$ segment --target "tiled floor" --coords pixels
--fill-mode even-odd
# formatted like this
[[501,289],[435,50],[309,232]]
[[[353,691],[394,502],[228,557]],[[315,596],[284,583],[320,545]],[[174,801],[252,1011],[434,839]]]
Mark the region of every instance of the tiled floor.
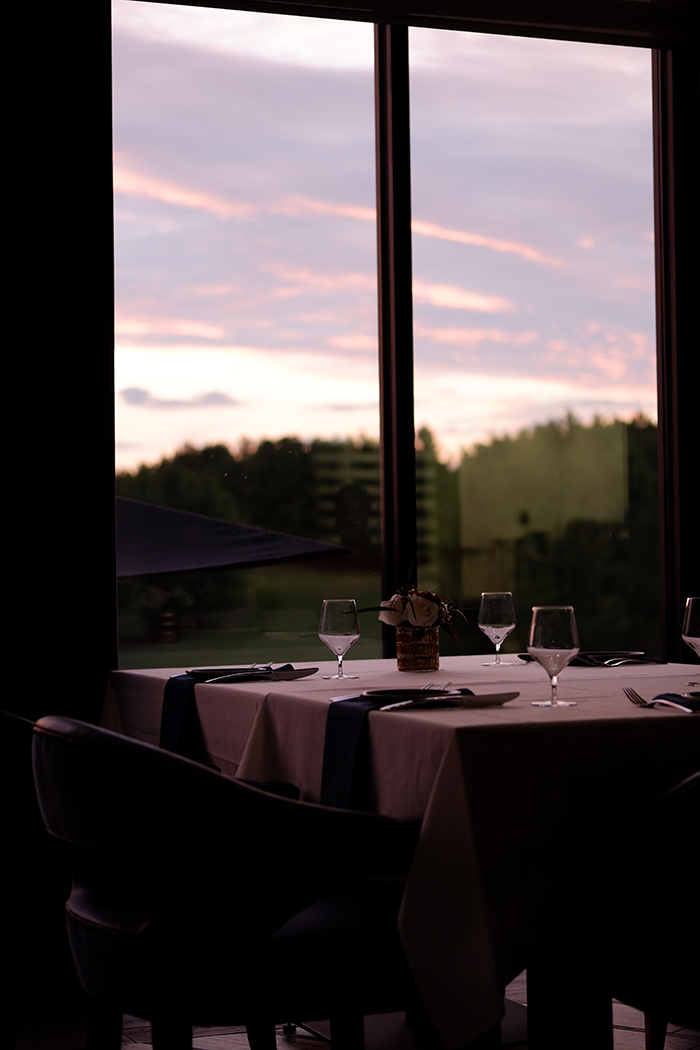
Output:
[[[403,1022],[403,1015],[395,1014],[365,1019],[366,1050],[421,1050],[420,1043]],[[527,1019],[524,975],[508,988],[507,1012],[502,1027],[503,1045],[511,1050],[527,1050]],[[641,1013],[620,1003],[613,1003],[614,1050],[644,1050],[644,1019]],[[244,1030],[238,1028],[225,1029],[196,1029],[193,1040],[193,1050],[249,1050]],[[128,1018],[125,1025],[122,1044],[123,1050],[146,1050],[150,1045],[150,1029],[134,1018]],[[670,1025],[664,1050],[693,1050],[700,1047],[700,1033]],[[299,1029],[292,1039],[278,1032],[278,1050],[323,1050],[328,1046],[306,1035]],[[319,1022],[316,1027],[328,1035],[328,1026]],[[566,1050],[567,1041],[563,1033],[562,1050]]]
[[[365,1034],[366,1050],[426,1050],[424,1044],[404,1022],[404,1014],[390,1014],[365,1018]],[[193,1050],[249,1050],[244,1029],[232,1028],[228,1029],[195,1029],[193,1040]],[[329,1046],[298,1029],[294,1036],[286,1036],[279,1029],[277,1040],[278,1050],[330,1050]],[[150,1045],[148,1041],[150,1031],[136,1026],[136,1019],[128,1019],[134,1022],[134,1028],[125,1026],[122,1044],[123,1050],[146,1050]],[[313,1027],[329,1036],[329,1024],[315,1021]],[[515,1027],[522,1029],[517,1034],[527,1037],[522,1018],[518,1017]],[[513,1050],[527,1047],[527,1042],[520,1040],[509,1044]],[[514,1003],[516,1013],[519,1007]]]
[[[85,1050],[85,1030],[80,1023],[66,1021],[63,1025],[49,1024],[20,1025],[14,1050]],[[366,1050],[427,1050],[413,1030],[405,1025],[402,1013],[365,1018]],[[511,1050],[527,1050],[527,1002],[525,974],[523,973],[507,989],[507,1012],[502,1027],[503,1045]],[[644,1050],[644,1023],[642,1013],[619,1003],[613,1003],[614,1043],[615,1050]],[[194,1029],[193,1050],[249,1050],[245,1030],[239,1027]],[[138,1018],[124,1017],[122,1050],[148,1050],[151,1045],[150,1025]],[[669,1025],[665,1050],[700,1050],[700,1032]],[[278,1050],[329,1050],[327,1045],[298,1030],[293,1037],[278,1032]],[[317,1022],[316,1027],[328,1035],[329,1029],[327,1023]],[[563,1031],[561,1049],[566,1050],[567,1040]]]
[[[615,1050],[644,1050],[645,1045],[644,1032],[644,1018],[642,1013],[621,1003],[613,1001],[613,1030]],[[700,1047],[700,1032],[683,1029],[669,1024],[664,1050],[693,1050]],[[506,991],[507,998],[522,1006],[527,1006],[526,975],[524,971],[518,978],[509,985]],[[520,1043],[509,1043],[508,1014],[503,1027],[503,1037],[504,1045],[511,1046],[513,1050],[527,1047],[527,1041]],[[562,1038],[562,1050],[566,1050],[566,1039]]]

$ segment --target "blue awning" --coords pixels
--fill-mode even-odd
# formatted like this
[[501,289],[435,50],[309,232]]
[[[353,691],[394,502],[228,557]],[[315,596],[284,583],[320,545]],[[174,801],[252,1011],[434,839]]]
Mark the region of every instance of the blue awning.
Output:
[[256,565],[302,558],[318,554],[348,552],[348,548],[332,544],[238,524],[193,513],[117,497],[116,505],[118,577],[124,577],[191,570]]

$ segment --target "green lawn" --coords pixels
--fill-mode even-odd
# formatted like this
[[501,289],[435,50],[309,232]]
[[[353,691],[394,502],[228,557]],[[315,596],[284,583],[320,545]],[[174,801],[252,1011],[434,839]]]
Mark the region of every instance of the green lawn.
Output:
[[[169,578],[161,577],[157,582],[163,594],[188,594],[193,602],[175,615],[173,638],[157,640],[142,609],[148,581],[127,581],[120,594],[120,664],[121,668],[198,666],[260,662],[316,661],[332,659],[332,654],[317,637],[319,615],[323,598],[355,597],[359,608],[377,605],[380,598],[378,573],[322,570],[291,563],[236,572],[229,570],[215,574],[174,574]],[[352,649],[349,658],[376,658],[381,656],[381,632],[375,611],[361,615],[362,636]]]

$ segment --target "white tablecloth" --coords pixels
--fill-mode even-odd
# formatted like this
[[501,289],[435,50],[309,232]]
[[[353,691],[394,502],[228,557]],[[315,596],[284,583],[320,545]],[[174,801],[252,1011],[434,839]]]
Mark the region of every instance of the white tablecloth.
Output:
[[[499,668],[482,666],[483,657],[443,658],[440,670],[429,675],[399,673],[393,661],[346,661],[346,670],[360,677],[345,684],[321,679],[334,665],[321,663],[319,675],[293,682],[196,685],[196,699],[206,745],[212,759],[224,772],[259,781],[283,780],[298,785],[305,800],[319,800],[326,717],[330,698],[367,688],[433,684],[468,685],[476,694],[519,690],[519,698],[502,707],[467,710],[370,712],[369,724],[375,809],[398,819],[424,818],[420,841],[405,895],[399,926],[407,956],[427,1008],[447,1046],[457,1047],[499,1022],[504,984],[522,969],[535,940],[547,933],[549,899],[537,887],[558,875],[550,869],[558,840],[601,803],[622,806],[642,804],[700,767],[700,717],[663,709],[636,709],[622,693],[622,685],[633,685],[645,698],[666,691],[681,691],[700,677],[698,665],[654,665],[600,669],[568,667],[560,678],[560,698],[577,701],[576,708],[533,708],[531,700],[548,698],[549,682],[539,665],[520,663]],[[158,743],[163,687],[172,670],[114,672],[102,724],[148,742]]]

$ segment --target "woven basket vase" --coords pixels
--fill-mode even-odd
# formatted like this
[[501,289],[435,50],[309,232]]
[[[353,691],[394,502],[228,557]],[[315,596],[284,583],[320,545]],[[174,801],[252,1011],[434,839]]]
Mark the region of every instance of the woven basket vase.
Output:
[[439,627],[396,627],[397,665],[399,671],[434,671],[439,669]]

